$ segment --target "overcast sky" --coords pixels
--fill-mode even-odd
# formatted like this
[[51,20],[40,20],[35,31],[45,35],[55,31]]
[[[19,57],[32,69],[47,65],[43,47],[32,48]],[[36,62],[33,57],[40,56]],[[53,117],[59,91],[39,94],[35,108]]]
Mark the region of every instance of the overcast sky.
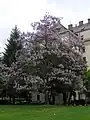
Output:
[[21,31],[30,31],[30,23],[36,21],[37,21],[44,16],[45,12],[49,12],[52,15],[54,15],[58,17],[63,17],[62,21],[61,21],[63,25],[65,25],[67,28],[67,25],[72,23],[73,25],[78,24],[78,21],[83,20],[85,21],[83,22],[87,22],[87,19],[90,18],[90,0],[0,0],[0,48],[1,46],[0,51],[1,53],[4,49],[3,48],[5,47],[6,39],[9,37],[11,29],[16,25],[20,28]]

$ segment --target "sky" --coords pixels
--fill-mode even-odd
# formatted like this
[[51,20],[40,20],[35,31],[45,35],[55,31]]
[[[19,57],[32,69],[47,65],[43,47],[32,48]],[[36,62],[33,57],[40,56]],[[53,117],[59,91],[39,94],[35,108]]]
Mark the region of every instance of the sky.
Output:
[[28,32],[26,31],[31,31],[31,25],[30,27],[31,22],[39,21],[44,16],[46,12],[49,12],[49,14],[54,15],[54,16],[64,18],[61,21],[62,24],[67,27],[69,23],[70,24],[78,24],[78,22],[82,20],[86,23],[88,18],[90,18],[90,0],[0,0],[0,52],[3,52],[5,47],[5,45],[7,42],[7,38],[9,38],[10,32],[15,25],[17,25],[20,30],[23,31]]

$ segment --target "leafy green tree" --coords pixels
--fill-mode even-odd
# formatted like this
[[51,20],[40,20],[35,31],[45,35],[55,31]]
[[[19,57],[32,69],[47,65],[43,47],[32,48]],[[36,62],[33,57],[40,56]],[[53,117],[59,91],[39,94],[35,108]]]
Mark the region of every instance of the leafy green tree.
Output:
[[84,76],[84,83],[85,85],[88,89],[89,91],[90,87],[90,69],[89,69],[85,71]]
[[9,68],[14,61],[15,64],[16,60],[15,55],[18,49],[19,50],[21,47],[21,45],[18,46],[18,41],[20,36],[20,32],[17,27],[16,25],[14,29],[12,29],[10,36],[10,38],[6,41],[8,41],[8,45],[7,43],[6,46],[3,59],[3,63],[7,65]]

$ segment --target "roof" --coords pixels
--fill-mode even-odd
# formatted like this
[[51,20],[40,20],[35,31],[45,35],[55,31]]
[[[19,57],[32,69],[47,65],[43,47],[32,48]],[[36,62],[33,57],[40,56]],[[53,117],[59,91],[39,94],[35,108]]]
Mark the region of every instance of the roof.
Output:
[[74,27],[72,27],[72,29],[74,32],[75,33],[82,32],[83,31],[90,30],[90,23],[86,23],[84,24],[80,26],[81,25]]
[[60,24],[65,30],[66,31],[62,31],[61,34],[63,34],[67,32],[68,32],[72,35],[77,39],[79,39],[79,37],[74,33],[68,29],[60,23]]

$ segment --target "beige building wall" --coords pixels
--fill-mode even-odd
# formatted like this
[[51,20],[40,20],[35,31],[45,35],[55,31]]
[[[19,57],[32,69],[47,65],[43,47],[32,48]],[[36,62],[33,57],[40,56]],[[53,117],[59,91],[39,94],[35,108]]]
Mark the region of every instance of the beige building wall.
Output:
[[68,29],[72,31],[80,37],[82,37],[80,38],[84,41],[85,49],[85,53],[83,53],[83,57],[86,57],[87,64],[89,69],[90,69],[90,18],[89,18],[87,23],[83,23],[83,21],[79,21],[79,24],[75,26],[73,26],[73,24],[68,25]]
[[85,53],[83,53],[83,57],[87,57],[86,58],[88,69],[90,69],[90,30],[86,30],[86,31],[81,32],[78,34],[82,37],[83,36],[84,43],[85,47]]
[[90,30],[85,30],[87,31],[80,32],[80,36],[82,36],[82,34],[85,41],[87,40],[90,40]]
[[90,41],[86,41],[88,42],[84,42],[85,48],[85,53],[83,53],[83,57],[87,57],[86,58],[88,69],[90,69]]
[[78,32],[78,37],[79,35],[82,39],[83,38],[84,43],[85,47],[85,53],[83,53],[83,57],[87,57],[86,58],[88,69],[90,69],[90,30],[84,30],[86,31],[82,31]]

